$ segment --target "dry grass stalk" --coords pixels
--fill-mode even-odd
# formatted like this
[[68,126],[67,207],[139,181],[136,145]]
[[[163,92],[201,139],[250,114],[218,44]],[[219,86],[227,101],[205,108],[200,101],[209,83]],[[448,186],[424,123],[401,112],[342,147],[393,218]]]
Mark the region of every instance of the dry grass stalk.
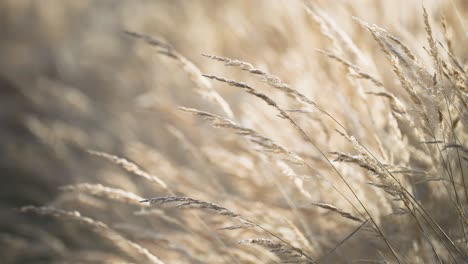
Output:
[[121,189],[108,187],[100,184],[81,183],[83,184],[71,185],[67,185],[59,188],[64,191],[69,191],[89,194],[110,199],[134,205],[142,206],[140,202],[143,198],[131,192]]
[[158,38],[139,33],[128,31],[125,32],[133,37],[138,38],[143,40],[147,43],[160,49],[159,52],[160,53],[176,60],[179,62],[183,69],[189,76],[191,80],[195,83],[198,89],[197,91],[203,96],[211,100],[220,106],[221,108],[229,118],[234,118],[234,115],[229,105],[222,97],[212,86],[210,82],[209,82],[201,76],[201,72],[197,66],[181,54],[175,50],[175,48],[171,45]]
[[128,253],[132,256],[138,259],[144,258],[149,263],[160,264],[164,263],[157,257],[151,253],[145,248],[123,237],[117,232],[103,223],[88,217],[82,216],[78,211],[69,211],[58,209],[51,207],[45,207],[25,206],[19,210],[24,213],[29,213],[29,212],[41,215],[52,216],[61,219],[75,221],[89,227],[103,237],[108,239],[114,243],[114,245],[124,252]]
[[[267,83],[272,87],[277,89],[283,92],[288,96],[297,100],[300,102],[305,103],[311,105],[320,111],[320,108],[317,104],[295,89],[291,88],[288,84],[284,83],[279,77],[272,75],[266,72],[253,67],[250,63],[245,62],[228,58],[210,55],[205,55],[209,57],[216,60],[225,62],[227,66],[238,66],[242,69],[254,74],[258,75],[265,79]],[[278,109],[276,103],[267,96],[263,94],[258,92],[252,87],[244,83],[212,75],[207,75],[205,74],[202,76],[212,79],[229,84],[231,86],[240,88],[244,89],[249,93],[255,96],[260,98],[268,104]],[[283,117],[282,113],[280,116]]]
[[429,20],[426,8],[423,5],[423,15],[425,28],[427,35],[428,41],[430,48],[430,52],[434,61],[434,64],[436,68],[438,73],[441,74],[442,68],[438,53],[436,41],[434,39],[432,33],[432,29]]
[[95,156],[100,157],[112,162],[113,163],[118,165],[127,171],[135,175],[143,178],[149,181],[157,184],[161,187],[166,190],[168,189],[166,183],[157,177],[153,175],[148,174],[147,172],[141,169],[134,163],[126,159],[100,151],[89,150],[88,153]]
[[202,111],[190,108],[183,107],[179,107],[181,110],[212,121],[213,126],[219,128],[224,128],[233,129],[235,133],[245,137],[252,142],[261,147],[264,152],[271,153],[283,154],[288,157],[292,158],[292,161],[299,164],[303,164],[303,160],[299,156],[276,143],[272,140],[259,134],[259,133],[252,129],[244,127],[235,123],[234,121],[228,119],[217,115]]
[[301,249],[293,246],[274,232],[270,231],[261,225],[256,223],[255,222],[220,205],[213,203],[187,197],[165,196],[142,200],[141,202],[145,203],[154,204],[177,203],[176,207],[182,208],[186,208],[207,209],[213,211],[217,214],[231,217],[242,221],[244,223],[240,226],[235,226],[224,228],[225,229],[231,229],[248,228],[255,227],[263,231],[279,240],[283,246],[289,248],[290,250],[295,252],[295,254],[308,260],[312,261],[311,257]]
[[306,11],[315,22],[319,25],[321,33],[327,38],[331,41],[332,44],[334,49],[337,53],[342,54],[343,50],[337,38],[325,19],[317,12],[316,7],[311,1],[308,1],[304,3],[305,9]]
[[356,77],[358,78],[370,80],[373,83],[378,87],[383,87],[383,84],[378,78],[371,75],[362,71],[361,70],[358,66],[346,60],[335,55],[330,52],[318,49],[316,49],[317,52],[325,55],[330,58],[335,60],[345,66],[348,70],[349,71],[351,71],[351,75]]
[[273,240],[261,238],[254,239],[247,239],[239,241],[240,244],[254,244],[263,247],[267,249],[271,252],[278,256],[282,263],[315,263],[314,261],[304,258],[304,256],[296,251],[295,249],[281,243],[274,242]]
[[315,203],[311,203],[312,205],[326,209],[334,212],[337,213],[343,217],[360,223],[364,222],[363,220],[357,217],[353,216],[353,215],[338,208],[330,204],[321,203],[317,203],[313,202]]
[[217,61],[224,62],[224,66],[238,67],[243,70],[255,75],[258,75],[264,78],[264,81],[271,86],[281,90],[289,91],[290,87],[286,84],[278,77],[256,68],[250,63],[235,59],[213,55],[205,54],[201,54],[206,57]]
[[342,30],[340,28],[330,16],[319,8],[313,1],[305,0],[305,6],[306,12],[311,15],[314,20],[320,25],[322,33],[331,39],[334,45],[337,50],[341,55],[341,47],[345,47],[350,54],[355,58],[365,64],[369,63],[362,53],[350,37]]
[[199,200],[187,197],[164,196],[166,197],[160,197],[148,199],[144,199],[139,202],[143,203],[147,203],[150,205],[156,204],[177,203],[177,208],[187,208],[208,209],[214,211],[218,214],[228,216],[239,219],[240,215],[226,208],[221,206],[214,203],[206,202]]

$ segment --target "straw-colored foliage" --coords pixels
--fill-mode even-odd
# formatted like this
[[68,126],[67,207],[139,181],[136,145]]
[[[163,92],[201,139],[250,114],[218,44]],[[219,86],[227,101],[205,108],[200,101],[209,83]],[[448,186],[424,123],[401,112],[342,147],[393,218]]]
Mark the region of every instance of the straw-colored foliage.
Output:
[[468,23],[468,4],[461,0],[391,1],[251,0],[231,1],[61,1],[5,0],[0,5],[2,39],[0,52],[1,158],[3,171],[0,239],[1,263],[468,263]]

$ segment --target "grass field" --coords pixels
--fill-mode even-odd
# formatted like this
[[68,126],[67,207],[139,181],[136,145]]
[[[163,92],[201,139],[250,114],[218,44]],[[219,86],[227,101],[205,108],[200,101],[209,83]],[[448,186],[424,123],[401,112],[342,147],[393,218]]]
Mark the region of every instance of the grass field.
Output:
[[8,263],[468,263],[468,41],[468,2],[461,0],[389,1],[261,0],[215,1],[147,0],[125,1],[99,0],[5,0],[0,3],[0,161],[3,178],[0,190],[0,261]]

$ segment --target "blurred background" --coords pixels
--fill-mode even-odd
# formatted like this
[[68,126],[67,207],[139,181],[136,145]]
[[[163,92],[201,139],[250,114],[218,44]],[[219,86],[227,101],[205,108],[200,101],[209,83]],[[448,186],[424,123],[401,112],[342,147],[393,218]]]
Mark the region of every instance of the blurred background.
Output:
[[[96,0],[67,1],[61,0],[3,0],[0,4],[0,164],[2,175],[0,191],[0,259],[5,263],[91,263],[140,261],[133,256],[121,254],[108,243],[101,242],[83,226],[51,218],[19,213],[14,209],[27,205],[48,205],[69,210],[77,210],[122,232],[128,238],[139,242],[167,263],[231,263],[233,257],[242,263],[277,262],[272,254],[259,257],[255,250],[239,246],[236,241],[250,231],[216,234],[223,221],[194,211],[207,225],[190,222],[189,213],[167,207],[151,218],[136,215],[134,207],[84,194],[59,190],[60,186],[83,183],[101,184],[135,193],[146,198],[170,194],[165,188],[150,185],[140,177],[135,177],[106,160],[90,155],[86,150],[96,150],[127,158],[164,181],[173,194],[215,202],[256,219],[293,241],[301,241],[298,234],[303,233],[305,238],[298,245],[308,244],[314,256],[321,256],[356,227],[348,222],[344,223],[315,208],[300,208],[309,201],[323,201],[345,208],[349,207],[341,196],[330,195],[330,189],[315,179],[302,182],[305,195],[296,189],[297,184],[283,176],[273,180],[281,170],[270,167],[269,162],[231,131],[212,128],[209,122],[180,111],[179,105],[228,116],[218,105],[200,94],[196,84],[176,60],[158,53],[158,49],[123,32],[127,30],[161,38],[199,68],[201,72],[247,82],[292,109],[294,105],[280,92],[275,91],[250,74],[200,55],[211,54],[243,60],[280,77],[284,81],[322,105],[354,132],[357,137],[366,140],[378,152],[378,144],[373,135],[380,137],[384,148],[396,153],[401,146],[385,140],[389,127],[385,125],[386,106],[381,99],[366,96],[365,92],[381,91],[370,82],[349,80],[346,68],[314,50],[327,50],[359,66],[364,71],[379,77],[387,90],[399,96],[404,93],[378,44],[352,17],[376,24],[400,38],[424,63],[432,61],[422,46],[427,47],[421,1],[398,0],[394,1],[313,1],[313,8],[307,12],[302,1],[218,1],[138,0],[134,1]],[[291,150],[303,154],[315,164],[319,176],[327,176],[329,171],[316,153],[287,122],[277,117],[274,110],[239,89],[219,83],[209,82],[231,107],[234,120],[271,138]],[[466,64],[468,2],[461,0],[425,0],[424,4],[433,23],[435,37],[442,39],[441,16],[445,17],[454,40],[452,52]],[[332,133],[336,125],[328,120],[308,116],[304,126],[325,152],[350,148],[342,138]],[[331,263],[343,261],[343,257],[379,260],[379,250],[386,246],[374,238],[363,244],[358,237],[326,259]],[[360,195],[369,200],[369,208],[379,216],[391,213],[392,207],[381,193],[366,186],[360,189]],[[365,172],[341,168],[357,185],[367,180]],[[413,250],[413,241],[397,238],[399,250]],[[145,238],[137,226],[152,231]],[[292,232],[290,226],[298,226],[301,232]],[[291,213],[291,203],[300,209]],[[300,168],[298,173],[314,174]],[[189,226],[190,232],[180,226]]]

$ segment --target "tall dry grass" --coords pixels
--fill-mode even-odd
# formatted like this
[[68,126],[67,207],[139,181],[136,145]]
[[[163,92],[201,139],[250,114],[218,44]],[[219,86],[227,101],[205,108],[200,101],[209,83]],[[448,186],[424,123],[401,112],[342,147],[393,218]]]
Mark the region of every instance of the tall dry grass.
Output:
[[468,262],[467,91],[467,4],[463,1],[376,1],[127,1],[6,1],[0,4],[3,25],[0,54],[2,166],[3,172],[0,239],[2,263],[462,263]]

